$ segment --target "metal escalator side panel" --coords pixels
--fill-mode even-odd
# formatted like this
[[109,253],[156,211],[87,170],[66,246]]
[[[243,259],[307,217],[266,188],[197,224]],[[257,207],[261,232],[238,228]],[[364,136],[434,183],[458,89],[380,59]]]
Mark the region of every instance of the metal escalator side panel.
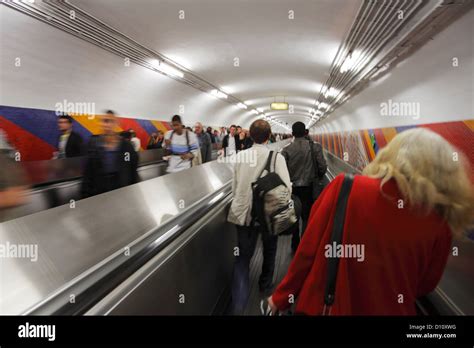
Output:
[[88,311],[85,315],[211,315],[213,311],[231,280],[233,264],[233,250],[236,244],[234,226],[226,221],[227,209],[231,200],[230,194],[211,210],[145,264]]
[[123,248],[147,233],[154,230],[182,212],[207,195],[217,191],[228,183],[233,175],[229,165],[213,162],[171,175],[167,175],[76,202],[75,207],[71,208],[66,205],[5,222],[0,224],[0,243],[14,245],[32,245],[37,247],[37,259],[34,263],[25,258],[3,258],[2,263],[2,290],[0,294],[0,314],[20,314],[29,311],[36,305],[98,264],[114,253],[123,252]]

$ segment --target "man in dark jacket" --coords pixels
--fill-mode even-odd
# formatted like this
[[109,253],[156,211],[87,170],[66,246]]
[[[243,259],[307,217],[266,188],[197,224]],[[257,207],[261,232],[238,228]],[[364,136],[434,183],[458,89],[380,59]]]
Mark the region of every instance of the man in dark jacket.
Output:
[[138,155],[130,142],[119,136],[115,130],[118,125],[117,119],[113,111],[107,111],[106,115],[102,116],[101,120],[102,134],[98,135],[92,136],[88,144],[87,157],[81,190],[81,194],[83,198],[92,196],[139,182],[137,170],[138,164]]
[[214,143],[212,144],[216,143],[216,140],[212,130],[212,127],[208,126],[206,131],[209,135],[211,140],[211,143]]
[[198,121],[195,125],[195,133],[199,142],[200,152],[201,150],[202,163],[210,162],[212,159],[212,142],[210,137],[208,133],[204,131],[202,124]]
[[[294,141],[283,149],[281,153],[286,160],[289,171],[293,189],[293,193],[301,200],[302,206],[303,233],[306,227],[310,213],[315,197],[313,197],[313,185],[318,185],[320,181],[326,173],[327,167],[326,162],[323,154],[321,145],[306,138],[305,129],[305,124],[301,122],[295,122],[292,127],[292,132],[294,137]],[[297,230],[293,233],[292,244],[292,250],[296,251],[300,240],[299,231]]]
[[223,139],[222,147],[224,151],[224,156],[229,156],[236,153],[240,150],[240,141],[239,136],[236,131],[236,127],[235,125],[231,125],[229,130],[229,134],[225,135]]
[[83,143],[82,137],[76,132],[72,131],[73,125],[73,120],[71,116],[67,115],[62,115],[58,117],[58,127],[61,133],[58,139],[58,152],[56,158],[65,158],[81,156],[84,154]]

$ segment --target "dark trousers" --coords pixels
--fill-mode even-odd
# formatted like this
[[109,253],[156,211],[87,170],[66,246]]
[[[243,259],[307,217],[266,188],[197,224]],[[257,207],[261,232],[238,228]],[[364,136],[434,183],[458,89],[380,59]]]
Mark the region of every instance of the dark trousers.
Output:
[[[302,204],[302,227],[301,236],[302,236],[306,228],[313,203],[313,192],[312,186],[301,186],[299,187],[293,187],[292,192],[295,195],[299,198]],[[295,229],[292,236],[292,241],[291,245],[293,250],[295,251],[299,245],[300,239],[299,229]]]
[[238,254],[235,258],[232,287],[232,300],[233,314],[239,315],[243,314],[248,301],[250,289],[249,279],[250,267],[250,261],[254,253],[259,233],[262,237],[263,251],[263,257],[262,272],[259,279],[259,285],[261,289],[269,287],[272,283],[275,265],[275,260],[277,248],[278,237],[269,235],[258,227],[246,226],[240,226],[236,225],[238,245]]

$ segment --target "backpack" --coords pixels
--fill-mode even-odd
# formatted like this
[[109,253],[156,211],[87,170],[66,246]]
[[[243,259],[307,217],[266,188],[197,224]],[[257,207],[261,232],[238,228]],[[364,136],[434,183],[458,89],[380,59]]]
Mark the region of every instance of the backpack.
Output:
[[[189,138],[188,131],[189,130],[185,129],[186,142],[187,144],[188,152],[192,152],[191,151],[189,143]],[[171,133],[170,137],[169,139],[171,143],[174,133],[174,129]],[[167,155],[174,155],[171,151],[167,151]],[[191,165],[192,168],[194,159],[190,161]]]
[[[277,153],[270,151],[266,164],[256,181],[252,185],[253,196],[252,217],[253,225],[256,221],[265,228],[266,232],[273,236],[283,234],[294,226],[298,221],[289,188],[285,184],[277,173],[275,173],[275,166]],[[264,176],[261,175],[266,171],[268,173]],[[273,167],[271,164],[273,161]]]

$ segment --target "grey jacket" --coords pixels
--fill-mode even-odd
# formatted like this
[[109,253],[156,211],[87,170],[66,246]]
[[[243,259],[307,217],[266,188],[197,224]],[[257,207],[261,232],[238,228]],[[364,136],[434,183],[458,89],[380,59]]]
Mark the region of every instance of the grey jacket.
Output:
[[[232,157],[233,169],[234,173],[232,187],[233,198],[228,215],[228,221],[234,224],[242,226],[249,226],[252,220],[251,215],[253,199],[252,183],[257,180],[258,176],[262,173],[268,158],[270,151],[266,145],[259,144],[255,144],[250,148],[239,152]],[[280,155],[276,155],[275,171],[289,189],[291,194],[291,182],[287,167],[284,158]]]
[[[311,186],[314,181],[323,177],[327,169],[327,165],[323,154],[322,147],[319,143],[317,143],[302,137],[300,138],[295,138],[293,142],[284,148],[281,153],[285,159],[289,170],[291,181],[294,187]],[[311,157],[311,152],[310,143],[313,147],[314,161]],[[313,168],[315,164],[317,168]]]

